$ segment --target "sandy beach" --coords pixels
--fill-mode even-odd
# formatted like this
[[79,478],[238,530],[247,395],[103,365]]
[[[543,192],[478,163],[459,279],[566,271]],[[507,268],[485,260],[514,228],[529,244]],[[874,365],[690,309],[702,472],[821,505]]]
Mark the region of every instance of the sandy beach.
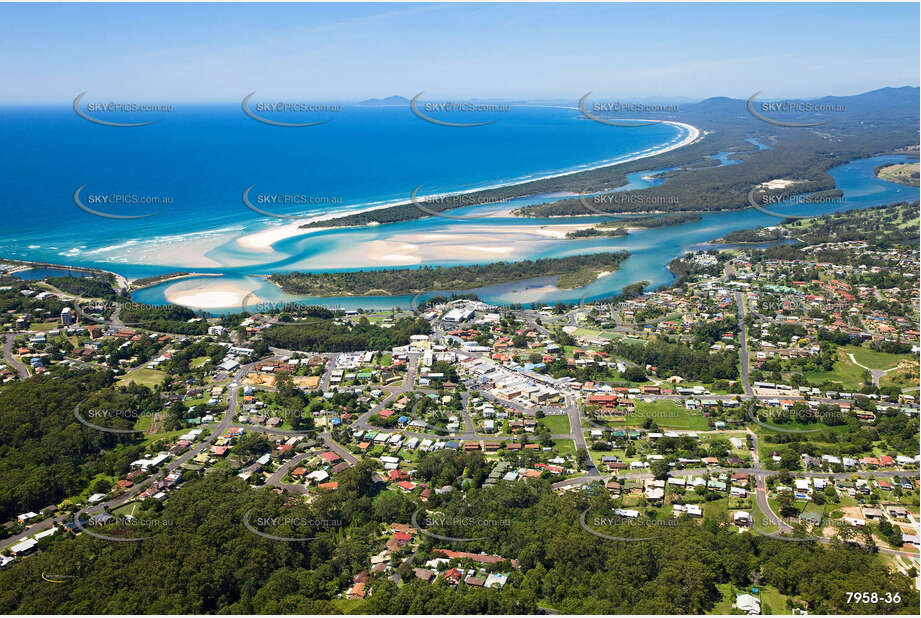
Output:
[[[240,285],[223,281],[210,282],[206,281],[196,281],[192,282],[180,282],[168,287],[164,291],[165,298],[171,303],[195,309],[220,309],[234,307],[242,307],[244,299],[252,290]],[[256,304],[261,300],[251,296],[246,304]]]
[[[345,215],[373,211],[394,206],[410,204],[410,199],[397,202],[377,205],[366,208],[360,208],[344,212],[340,211],[313,217],[306,217],[302,220],[264,230],[260,232],[239,237],[235,240],[241,249],[255,252],[270,251],[273,244],[284,239],[313,233],[332,228],[300,228],[305,224],[337,218]],[[488,185],[465,191],[442,195],[463,195],[486,190],[523,185],[535,181],[561,177],[598,169],[620,165],[634,161],[659,155],[693,143],[701,136],[700,130],[692,125],[674,121],[662,121],[662,123],[682,128],[687,132],[685,138],[675,143],[652,151],[613,161],[603,163],[574,170],[556,173],[521,181]],[[507,213],[508,209],[491,214]],[[422,200],[427,195],[420,195],[417,199]]]
[[538,244],[563,240],[569,232],[590,227],[588,223],[569,224],[497,226],[479,225],[466,225],[453,232],[451,226],[441,233],[407,233],[395,234],[386,238],[361,241],[322,253],[299,262],[295,268],[302,270],[310,270],[334,267],[351,268],[393,266],[411,266],[424,263],[453,261],[464,262],[483,260],[493,261],[527,259],[533,255]]

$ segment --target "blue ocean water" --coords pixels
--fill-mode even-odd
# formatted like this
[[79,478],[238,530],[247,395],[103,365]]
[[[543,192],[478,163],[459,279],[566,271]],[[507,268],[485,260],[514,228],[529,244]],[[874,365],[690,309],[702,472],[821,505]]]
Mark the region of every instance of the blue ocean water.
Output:
[[[341,255],[360,245],[402,235],[472,230],[486,222],[493,231],[513,231],[518,226],[561,224],[559,220],[497,216],[466,221],[434,217],[390,225],[330,230],[278,241],[264,254],[241,251],[234,239],[290,220],[265,217],[244,206],[241,193],[251,185],[255,192],[335,198],[322,204],[267,209],[292,215],[340,212],[405,201],[416,186],[425,185],[422,193],[458,191],[512,182],[629,158],[682,140],[684,131],[668,124],[622,129],[587,121],[573,109],[516,107],[489,126],[450,129],[423,122],[403,107],[345,107],[324,126],[281,129],[248,119],[237,106],[177,108],[154,125],[132,128],[101,127],[80,118],[69,108],[0,109],[1,166],[4,171],[2,202],[7,225],[0,229],[0,256],[64,264],[100,267],[133,278],[183,270],[223,275],[220,281],[237,283],[266,300],[306,302],[345,307],[409,307],[412,297],[305,298],[288,296],[258,275],[302,269],[306,260],[323,264],[314,270],[350,269],[322,257]],[[570,302],[603,298],[636,281],[649,281],[652,288],[673,280],[666,263],[690,248],[735,230],[777,223],[777,218],[752,210],[706,214],[699,223],[632,232],[627,238],[549,239],[527,243],[527,258],[553,257],[622,249],[632,254],[616,272],[578,290],[553,290],[549,279],[491,286],[475,292],[484,300],[500,304]],[[778,205],[773,209],[792,214],[813,214],[918,199],[918,190],[876,179],[873,168],[905,157],[889,156],[852,162],[829,171],[845,194],[845,204]],[[114,214],[155,214],[141,219],[119,220],[89,215],[74,204],[73,191],[82,186],[84,204],[93,195],[125,194],[169,197],[169,203],[150,206],[95,204],[94,209]],[[202,281],[194,278],[151,287],[134,293],[139,302],[164,303],[166,288],[194,287]],[[195,244],[217,239],[207,251],[208,266],[183,264],[184,251],[169,248],[187,246],[191,238]],[[658,176],[671,169],[652,169],[628,175],[626,189],[641,189],[668,181]],[[560,199],[561,195],[524,196],[501,206],[511,208]],[[153,244],[173,261],[148,260],[137,248]],[[488,258],[426,260],[424,264],[444,265],[492,261]],[[735,165],[734,153],[712,153],[720,165]],[[452,210],[455,215],[481,214],[483,207]],[[762,150],[769,147],[753,138],[747,141]],[[681,210],[693,210],[700,205],[682,203]]]
[[[189,238],[206,238],[217,231],[242,235],[278,223],[246,208],[240,196],[252,184],[258,193],[303,195],[326,202],[316,205],[298,205],[272,210],[284,214],[315,214],[407,200],[414,187],[425,185],[422,193],[464,190],[574,170],[662,147],[683,137],[681,129],[663,124],[637,128],[610,127],[585,119],[574,109],[513,106],[508,113],[494,113],[495,124],[470,128],[441,127],[418,119],[406,106],[386,107],[345,106],[337,113],[317,114],[330,122],[319,126],[291,128],[271,126],[249,119],[238,106],[175,106],[172,112],[157,115],[158,123],[132,128],[99,126],[81,118],[69,107],[0,108],[0,167],[3,171],[2,205],[8,224],[0,230],[0,256],[108,268],[131,278],[178,270],[135,260],[131,248],[155,240],[164,246]],[[87,204],[88,199],[115,194],[159,198],[165,203],[150,206]],[[85,185],[80,195],[83,203],[108,214],[152,215],[132,220],[105,219],[80,210],[73,201],[75,189]],[[141,119],[129,116],[116,118],[123,122]]]

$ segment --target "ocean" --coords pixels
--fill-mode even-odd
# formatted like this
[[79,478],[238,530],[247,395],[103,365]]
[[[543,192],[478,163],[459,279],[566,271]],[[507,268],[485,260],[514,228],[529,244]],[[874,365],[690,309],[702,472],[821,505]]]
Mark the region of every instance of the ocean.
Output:
[[[132,278],[172,271],[181,265],[181,255],[173,263],[142,254],[140,246],[168,247],[189,239],[230,238],[291,221],[265,217],[247,208],[240,197],[251,184],[258,193],[302,196],[311,203],[274,208],[275,215],[317,215],[407,200],[415,186],[425,185],[421,194],[465,190],[580,169],[658,148],[681,137],[680,129],[663,124],[634,129],[608,127],[582,118],[576,109],[521,107],[496,116],[495,124],[470,128],[444,127],[424,122],[404,107],[343,107],[340,112],[317,115],[331,120],[321,126],[286,128],[268,125],[249,119],[237,105],[174,107],[174,111],[157,115],[157,124],[130,128],[101,126],[80,118],[70,107],[0,108],[0,137],[3,143],[3,210],[11,224],[0,229],[0,255],[14,258],[107,268]],[[112,195],[162,199],[161,205],[92,205],[87,200]],[[85,185],[80,199],[95,210],[111,214],[152,216],[127,220],[105,219],[80,210],[73,201],[74,190]],[[217,268],[232,263],[218,252],[211,256]]]
[[[530,196],[492,207],[455,209],[450,214],[474,217],[461,220],[433,217],[395,224],[329,230],[281,239],[265,248],[241,247],[236,240],[292,223],[288,217],[352,212],[376,205],[404,202],[419,184],[421,194],[462,191],[511,183],[628,159],[676,144],[688,135],[681,127],[663,124],[634,128],[610,127],[584,119],[576,109],[514,106],[485,127],[443,127],[420,120],[405,107],[344,107],[319,126],[290,128],[267,125],[248,118],[237,105],[177,107],[153,125],[127,128],[99,126],[77,116],[71,108],[0,108],[0,136],[3,140],[4,208],[8,224],[0,230],[0,257],[103,268],[133,278],[183,271],[223,275],[170,282],[134,292],[135,301],[157,304],[202,285],[226,284],[255,292],[261,300],[307,302],[349,308],[410,307],[411,297],[308,298],[288,296],[260,276],[274,272],[465,264],[625,250],[631,254],[618,271],[577,290],[557,290],[545,279],[504,284],[474,291],[485,301],[499,304],[573,302],[607,297],[634,282],[647,280],[652,288],[674,280],[666,264],[690,248],[735,230],[775,224],[778,219],[754,210],[705,214],[700,222],[633,232],[625,238],[565,239],[546,230],[574,221],[509,217],[503,211],[562,197]],[[919,199],[917,190],[876,179],[873,168],[905,157],[891,156],[855,161],[829,171],[845,194],[844,204],[778,205],[775,210],[803,215]],[[651,162],[650,169],[629,175],[627,189],[639,189],[663,182]],[[81,204],[100,213],[145,217],[117,220],[88,213],[75,204],[74,193],[79,187]],[[269,217],[249,209],[241,197],[248,186],[257,208],[284,217]],[[710,156],[722,165],[736,165],[733,153],[715,152]],[[211,307],[211,311],[240,310],[239,306]],[[132,203],[152,197],[158,204]],[[272,195],[288,201],[271,203]],[[768,146],[750,139],[761,150]]]

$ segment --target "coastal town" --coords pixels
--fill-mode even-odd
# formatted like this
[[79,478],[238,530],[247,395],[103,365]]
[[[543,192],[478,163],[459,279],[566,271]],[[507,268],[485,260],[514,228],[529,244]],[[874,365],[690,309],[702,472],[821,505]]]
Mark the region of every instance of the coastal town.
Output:
[[[680,259],[682,284],[616,300],[512,309],[465,298],[422,301],[410,310],[342,311],[331,321],[346,328],[361,323],[389,329],[406,317],[425,320],[431,328],[387,349],[304,351],[266,345],[265,332],[274,328],[309,328],[274,312],[189,319],[182,335],[123,319],[140,313],[131,304],[65,292],[48,280],[8,281],[3,287],[4,384],[80,369],[112,371],[118,386],[141,385],[154,391],[161,409],[132,412],[76,408],[73,420],[99,431],[125,431],[138,439],[138,454],[123,475],[101,477],[70,498],[17,514],[4,524],[2,566],[29,559],[60,538],[86,533],[97,534],[173,498],[190,481],[216,470],[230,471],[255,491],[271,491],[310,504],[336,493],[353,468],[369,465],[373,483],[416,507],[410,521],[382,521],[374,554],[338,593],[343,600],[365,600],[385,578],[399,585],[407,579],[498,589],[522,566],[518,556],[462,551],[473,532],[470,522],[446,524],[439,505],[456,491],[546,480],[557,494],[605,492],[613,501],[610,522],[651,526],[710,518],[735,531],[784,540],[850,544],[883,554],[891,568],[919,582],[918,351],[918,250],[902,247],[885,250],[857,240],[806,247],[803,259],[772,259],[746,248],[691,252]],[[743,613],[761,614],[762,595],[743,591],[727,601]],[[446,476],[431,466],[432,457],[465,458],[456,476]],[[247,533],[283,540],[284,536],[246,521]],[[842,252],[858,258],[845,264],[825,257]],[[479,522],[501,535],[503,522]],[[583,520],[585,534],[607,538]]]

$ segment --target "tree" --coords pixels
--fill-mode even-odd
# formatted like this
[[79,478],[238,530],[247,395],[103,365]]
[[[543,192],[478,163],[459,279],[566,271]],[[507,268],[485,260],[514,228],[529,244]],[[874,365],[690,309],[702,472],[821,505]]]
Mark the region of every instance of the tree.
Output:
[[650,464],[650,470],[651,472],[657,480],[663,480],[667,478],[669,473],[669,467],[667,461],[663,459],[655,460]]

